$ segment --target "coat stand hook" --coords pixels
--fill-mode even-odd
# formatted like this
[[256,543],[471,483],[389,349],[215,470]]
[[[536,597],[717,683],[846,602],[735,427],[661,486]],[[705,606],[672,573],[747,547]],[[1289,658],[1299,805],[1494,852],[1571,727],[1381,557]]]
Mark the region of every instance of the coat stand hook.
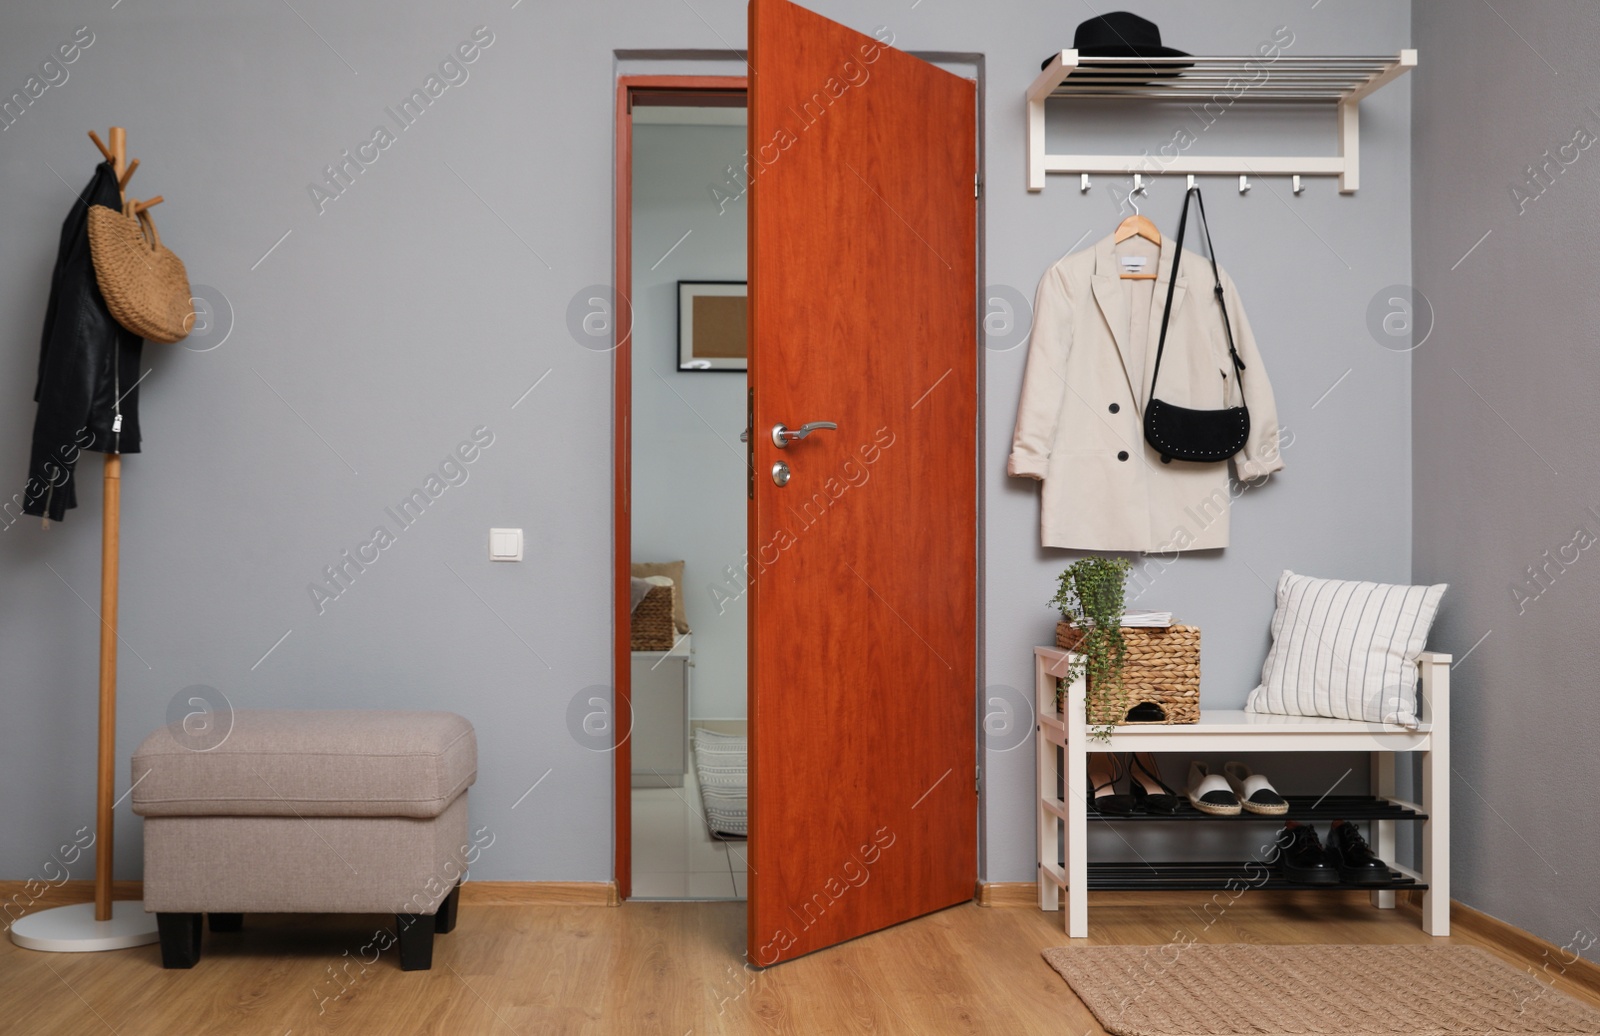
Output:
[[1188,174],[1186,181],[1186,189],[1191,190],[1196,187],[1196,176],[1193,174]]
[[104,143],[95,130],[88,130],[88,135],[104,157],[107,162],[113,161],[113,154],[109,147]]

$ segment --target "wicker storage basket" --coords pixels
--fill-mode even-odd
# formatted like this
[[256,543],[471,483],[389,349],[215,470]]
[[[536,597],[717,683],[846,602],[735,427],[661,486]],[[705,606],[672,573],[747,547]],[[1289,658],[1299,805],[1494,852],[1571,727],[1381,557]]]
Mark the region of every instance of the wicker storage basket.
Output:
[[[1124,700],[1119,709],[1097,700],[1091,687],[1088,703],[1088,721],[1095,725],[1118,724],[1191,724],[1199,721],[1200,629],[1174,624],[1168,627],[1125,627],[1123,631],[1126,653],[1123,675]],[[1069,622],[1059,622],[1056,631],[1056,646],[1070,650],[1076,649],[1084,633]],[[1163,718],[1132,720],[1126,718],[1126,711],[1142,704],[1153,704],[1161,710]]]
[[675,641],[675,629],[673,611],[675,586],[654,586],[632,613],[631,636],[631,651],[670,651]]

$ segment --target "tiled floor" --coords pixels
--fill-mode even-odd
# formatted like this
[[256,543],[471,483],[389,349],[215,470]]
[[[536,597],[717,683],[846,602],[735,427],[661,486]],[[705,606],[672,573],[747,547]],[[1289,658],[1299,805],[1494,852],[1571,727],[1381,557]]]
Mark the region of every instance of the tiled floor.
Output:
[[633,899],[687,900],[745,899],[746,842],[712,840],[702,819],[699,788],[692,767],[681,788],[635,788],[632,792],[632,819]]

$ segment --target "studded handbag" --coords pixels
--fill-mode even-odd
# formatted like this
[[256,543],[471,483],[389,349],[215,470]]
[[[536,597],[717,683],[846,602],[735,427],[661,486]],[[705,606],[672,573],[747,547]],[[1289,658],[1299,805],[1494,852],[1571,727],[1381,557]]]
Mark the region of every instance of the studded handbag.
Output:
[[1166,459],[1203,463],[1224,462],[1244,448],[1250,432],[1250,419],[1240,375],[1246,368],[1236,349],[1223,298],[1224,291],[1214,253],[1214,247],[1210,248],[1215,292],[1239,389],[1238,406],[1202,410],[1179,406],[1157,398],[1156,392],[1182,255],[1190,199],[1195,200],[1209,246],[1211,242],[1199,186],[1187,190],[1181,216],[1151,383],[1151,396],[1144,410],[1144,432],[1147,442]]

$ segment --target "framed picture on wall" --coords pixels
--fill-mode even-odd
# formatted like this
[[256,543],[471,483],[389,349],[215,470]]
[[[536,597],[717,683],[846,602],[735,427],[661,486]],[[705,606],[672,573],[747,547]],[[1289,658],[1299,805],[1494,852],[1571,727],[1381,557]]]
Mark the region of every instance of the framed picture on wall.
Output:
[[748,369],[747,282],[699,281],[678,281],[679,355],[678,369],[684,371],[744,371]]

